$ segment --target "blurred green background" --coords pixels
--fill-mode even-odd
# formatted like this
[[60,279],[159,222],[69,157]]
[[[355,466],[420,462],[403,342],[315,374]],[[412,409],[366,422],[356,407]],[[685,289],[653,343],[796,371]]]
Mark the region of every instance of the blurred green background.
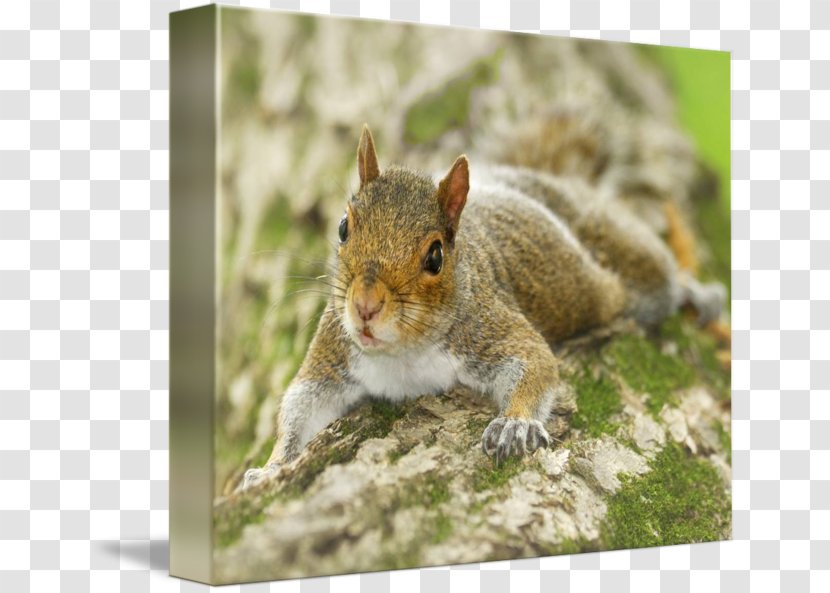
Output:
[[731,124],[730,113],[730,54],[725,52],[658,46],[640,46],[643,54],[663,69],[673,89],[677,107],[677,117],[681,125],[689,132],[695,143],[700,157],[713,168],[723,183],[720,203],[729,215],[730,143]]
[[701,201],[697,206],[699,230],[712,252],[713,257],[703,269],[703,276],[722,280],[728,288],[731,269],[731,117],[730,53],[725,52],[658,46],[640,46],[643,54],[664,72],[675,97],[678,122],[689,134],[703,163],[712,169],[718,182],[717,200]]

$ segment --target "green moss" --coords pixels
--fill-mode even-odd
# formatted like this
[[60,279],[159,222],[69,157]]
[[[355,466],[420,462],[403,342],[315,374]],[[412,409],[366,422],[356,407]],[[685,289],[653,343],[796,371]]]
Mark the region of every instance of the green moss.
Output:
[[491,420],[487,418],[470,418],[466,423],[466,428],[470,435],[476,439],[480,439],[484,431],[489,424]]
[[433,477],[429,482],[425,490],[425,494],[427,498],[427,506],[430,507],[438,505],[450,500],[450,495],[449,484],[446,478],[440,478]]
[[269,492],[258,498],[241,498],[232,504],[224,505],[214,512],[214,543],[218,548],[228,547],[239,539],[245,526],[262,522],[265,517],[262,510],[280,496],[275,492]]
[[440,88],[426,95],[408,109],[405,122],[405,141],[414,144],[432,142],[449,130],[464,125],[468,118],[472,92],[478,87],[494,83],[497,79],[504,51],[500,49],[491,55],[479,59],[473,62],[462,75],[446,83]]
[[377,563],[376,570],[396,570],[413,568],[422,564],[421,560],[423,549],[429,540],[430,535],[423,527],[419,532],[419,536],[414,538],[402,545],[398,542],[394,542],[394,546],[390,546],[390,542],[386,541],[381,541],[382,551]]
[[384,438],[391,430],[395,421],[405,416],[407,407],[382,400],[373,400],[370,405],[370,411],[369,418],[371,423],[366,432],[366,438]]
[[713,393],[721,399],[726,400],[730,399],[730,376],[717,357],[718,346],[712,335],[702,330],[681,313],[670,318],[661,326],[660,334],[663,339],[673,341],[678,347],[677,357],[692,367],[697,378],[712,389]]
[[433,527],[433,533],[430,541],[434,544],[439,544],[446,540],[453,531],[453,527],[452,520],[447,516],[439,512],[435,519]]
[[395,421],[405,415],[406,407],[379,400],[366,404],[365,413],[362,417],[357,419],[349,417],[340,420],[338,429],[341,439],[325,449],[325,453],[321,453],[307,462],[283,489],[283,493],[290,497],[300,496],[321,472],[329,466],[348,462],[353,459],[361,442],[373,438],[383,438],[389,434]]
[[715,420],[712,424],[713,428],[717,433],[720,445],[724,453],[726,454],[728,462],[731,464],[731,457],[732,449],[731,436],[720,421]]
[[348,462],[354,459],[358,446],[358,442],[346,441],[342,443],[333,444],[320,454],[300,467],[290,480],[277,489],[258,493],[244,494],[234,499],[232,503],[218,508],[214,514],[214,524],[215,544],[220,547],[226,547],[238,539],[246,525],[258,523],[264,519],[264,509],[277,500],[289,500],[301,496],[316,478],[329,466]]
[[593,437],[598,437],[603,434],[613,434],[620,425],[612,419],[622,410],[622,404],[619,392],[613,382],[607,377],[603,375],[597,378],[592,377],[588,372],[584,372],[571,378],[571,383],[576,390],[577,412],[572,415],[571,426],[576,429],[582,430],[587,434]]
[[499,464],[482,464],[476,470],[473,476],[473,487],[474,491],[479,492],[496,489],[502,487],[513,477],[522,471],[526,467],[522,459],[512,457]]
[[541,546],[540,552],[545,555],[568,555],[589,552],[597,551],[598,549],[596,542],[592,542],[583,538],[565,539],[557,544]]
[[454,527],[451,518],[444,514],[439,512],[432,516],[427,517],[416,527],[417,535],[404,543],[396,542],[392,546],[388,540],[381,543],[383,551],[378,561],[377,570],[387,570],[413,568],[422,564],[423,549],[430,545],[439,544],[447,540],[453,531]]
[[395,404],[381,400],[372,400],[362,408],[363,412],[358,418],[347,417],[341,420],[339,431],[341,435],[348,435],[358,433],[358,442],[373,438],[385,438],[392,429],[395,422],[405,416],[408,406]]
[[645,547],[719,540],[728,536],[731,519],[731,505],[721,477],[713,466],[706,461],[692,457],[679,445],[671,443],[651,462],[652,471],[639,478],[621,476],[622,488],[609,499],[606,520],[600,529],[603,546],[612,549]]
[[646,407],[656,417],[665,404],[674,405],[678,403],[676,391],[691,385],[695,378],[693,369],[677,357],[664,354],[649,340],[643,337],[632,335],[623,335],[613,341],[607,350],[614,368],[628,385],[636,391],[647,393]]
[[[379,562],[378,569],[391,569],[410,568],[420,564],[422,551],[427,545],[441,543],[449,537],[454,529],[451,518],[444,513],[440,506],[450,500],[449,477],[436,472],[416,478],[402,486],[396,499],[390,501],[380,509],[380,513],[373,513],[374,517],[382,517],[403,508],[420,507],[427,511],[415,527],[417,535],[404,543],[396,542],[395,547],[391,547],[387,541],[384,547],[385,552]],[[385,538],[393,536],[391,524],[381,518],[378,520]]]
[[393,465],[397,463],[400,458],[407,454],[410,448],[401,447],[397,447],[389,452],[387,456],[389,463]]
[[430,474],[407,485],[400,498],[399,505],[402,508],[417,506],[428,508],[433,508],[450,500],[449,478],[436,473]]
[[282,490],[283,494],[290,498],[295,498],[303,494],[311,484],[328,466],[350,462],[354,457],[357,450],[357,444],[353,443],[346,446],[330,446],[325,452],[316,456],[304,465],[301,469]]
[[493,501],[494,497],[493,495],[486,495],[479,500],[474,501],[468,508],[469,514],[479,514]]

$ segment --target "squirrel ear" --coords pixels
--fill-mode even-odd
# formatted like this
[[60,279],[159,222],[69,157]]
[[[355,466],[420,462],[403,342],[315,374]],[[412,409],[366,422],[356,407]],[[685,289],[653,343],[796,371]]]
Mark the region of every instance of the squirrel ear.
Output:
[[358,169],[361,189],[368,183],[378,177],[380,173],[372,135],[367,124],[364,124],[358,147],[357,156]]
[[468,160],[464,154],[457,158],[449,172],[439,184],[437,194],[440,205],[449,219],[453,231],[457,229],[460,214],[465,205],[469,188],[469,169]]

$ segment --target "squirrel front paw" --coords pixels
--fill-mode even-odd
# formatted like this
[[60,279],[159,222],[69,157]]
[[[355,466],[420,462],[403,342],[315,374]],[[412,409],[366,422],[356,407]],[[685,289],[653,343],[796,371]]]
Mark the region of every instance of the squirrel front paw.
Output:
[[521,457],[526,454],[533,453],[536,449],[549,446],[550,438],[542,423],[536,420],[529,420],[520,418],[496,417],[485,430],[482,437],[482,448],[485,454],[494,458],[499,464],[511,456]]
[[244,474],[243,480],[237,490],[237,492],[242,492],[250,488],[263,483],[278,473],[281,466],[277,462],[272,462],[260,468],[249,468]]

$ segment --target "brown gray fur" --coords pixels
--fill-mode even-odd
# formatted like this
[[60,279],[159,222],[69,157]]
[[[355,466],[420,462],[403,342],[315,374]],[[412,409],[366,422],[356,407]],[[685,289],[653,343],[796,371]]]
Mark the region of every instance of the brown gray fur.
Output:
[[[399,167],[380,169],[371,135],[365,126],[358,148],[359,191],[347,201],[344,238],[338,248],[332,294],[304,362],[283,397],[274,452],[265,468],[248,470],[243,487],[257,483],[297,456],[313,435],[369,395],[395,401],[465,385],[496,401],[500,413],[482,433],[483,450],[498,460],[528,454],[550,443],[544,425],[559,388],[558,363],[550,347],[553,343],[621,316],[630,316],[646,326],[657,323],[688,301],[707,318],[718,316],[723,299],[722,287],[701,285],[679,273],[670,252],[654,232],[623,209],[614,197],[574,178],[568,179],[525,168],[472,164],[462,155],[438,182],[426,174]],[[440,242],[442,256],[439,269],[436,242]]]

